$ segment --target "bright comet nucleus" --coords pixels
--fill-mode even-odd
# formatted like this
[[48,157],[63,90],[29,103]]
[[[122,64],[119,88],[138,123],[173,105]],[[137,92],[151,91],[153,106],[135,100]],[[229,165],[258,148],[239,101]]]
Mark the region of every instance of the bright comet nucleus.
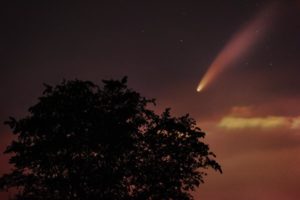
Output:
[[203,85],[200,84],[197,88],[197,92],[199,92],[203,89]]

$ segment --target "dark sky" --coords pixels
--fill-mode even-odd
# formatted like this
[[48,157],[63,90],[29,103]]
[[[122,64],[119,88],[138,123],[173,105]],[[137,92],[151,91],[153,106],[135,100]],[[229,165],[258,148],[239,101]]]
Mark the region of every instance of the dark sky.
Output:
[[[223,166],[224,175],[210,173],[205,184],[195,193],[196,199],[223,200],[232,199],[247,200],[284,199],[295,200],[299,198],[300,162],[300,77],[300,1],[227,0],[191,1],[147,1],[114,0],[110,1],[50,1],[9,1],[1,3],[0,60],[0,121],[4,121],[9,116],[23,117],[27,112],[27,108],[35,103],[43,88],[42,83],[57,84],[63,79],[86,79],[100,83],[102,79],[128,77],[130,87],[137,90],[148,97],[157,99],[157,113],[166,107],[171,107],[174,115],[189,113],[196,119],[200,127],[207,132],[207,141]],[[245,54],[219,76],[201,93],[196,92],[197,85],[211,64],[231,39],[268,6],[276,3],[271,21],[256,30],[267,29],[262,39],[249,50],[241,49]],[[9,143],[10,133],[7,127],[0,124],[0,151]],[[0,175],[8,171],[7,156],[1,155]],[[7,200],[7,194],[3,194],[3,200]]]

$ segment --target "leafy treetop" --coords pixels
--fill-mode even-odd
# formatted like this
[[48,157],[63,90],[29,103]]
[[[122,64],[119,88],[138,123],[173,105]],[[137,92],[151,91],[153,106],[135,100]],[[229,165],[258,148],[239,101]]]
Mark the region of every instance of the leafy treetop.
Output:
[[17,139],[8,146],[5,153],[11,153],[10,163],[15,168],[8,174],[3,175],[0,179],[0,189],[18,188],[18,192],[13,199],[18,200],[90,200],[94,199],[147,200],[175,199],[186,200],[194,199],[189,193],[202,183],[206,168],[210,168],[221,172],[221,167],[214,159],[215,155],[210,151],[208,145],[201,141],[205,134],[196,125],[195,121],[187,115],[180,117],[172,117],[168,108],[160,116],[147,108],[147,104],[154,104],[154,100],[143,97],[138,93],[127,88],[127,77],[120,80],[104,80],[102,87],[88,81],[75,80],[65,81],[54,87],[45,84],[45,89],[37,104],[29,108],[29,115],[19,120],[11,117],[6,123],[10,126]]

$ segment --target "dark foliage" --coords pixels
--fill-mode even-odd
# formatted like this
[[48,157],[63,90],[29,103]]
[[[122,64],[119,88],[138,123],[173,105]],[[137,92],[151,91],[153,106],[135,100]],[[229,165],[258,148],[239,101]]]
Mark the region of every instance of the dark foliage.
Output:
[[148,103],[154,104],[154,100],[146,99],[136,92],[127,88],[126,77],[120,81],[110,80],[103,81],[103,88],[87,81],[65,81],[54,87],[47,85],[42,97],[40,97],[38,103],[30,108],[28,117],[18,120],[11,118],[6,122],[11,128],[17,139],[8,146],[5,153],[13,153],[10,162],[14,167],[11,173],[3,175],[0,179],[0,189],[18,188],[19,193],[15,195],[14,200],[93,200],[98,199],[107,200],[111,199],[132,200],[192,199],[189,192],[203,182],[204,169],[211,168],[221,172],[220,166],[214,159],[214,154],[209,151],[209,147],[201,141],[205,134],[195,125],[195,121],[187,115],[179,118],[171,117],[168,108],[160,117],[147,108]]

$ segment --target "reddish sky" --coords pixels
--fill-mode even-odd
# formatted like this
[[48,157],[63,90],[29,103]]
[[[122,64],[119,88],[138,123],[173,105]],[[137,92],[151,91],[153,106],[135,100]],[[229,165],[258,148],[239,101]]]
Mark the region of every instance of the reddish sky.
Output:
[[[23,117],[28,107],[36,102],[42,91],[42,83],[56,84],[64,78],[69,79],[75,78],[92,80],[97,83],[106,78],[120,78],[126,74],[129,78],[129,86],[137,90],[146,96],[157,99],[157,113],[165,107],[171,107],[174,115],[189,113],[196,119],[198,124],[207,134],[205,140],[216,154],[225,174],[209,173],[205,183],[195,193],[195,199],[219,200],[278,199],[298,200],[300,196],[299,186],[300,182],[300,67],[300,1],[277,1],[276,13],[267,24],[259,23],[258,32],[264,29],[264,35],[249,48],[234,39],[242,30],[251,31],[243,28],[275,1],[252,0],[168,1],[147,1],[115,0],[104,3],[89,3],[55,4],[50,1],[43,1],[10,3],[2,6],[0,49],[1,53],[0,66],[0,120],[4,121],[9,116]],[[236,41],[235,45],[243,47],[233,52],[243,52],[243,56],[233,62],[224,70],[200,93],[195,92],[197,85],[214,60],[231,41]],[[11,137],[8,127],[0,124],[0,150],[3,151]],[[7,156],[0,154],[0,175],[8,171]],[[6,200],[9,194],[1,193],[0,199]]]

